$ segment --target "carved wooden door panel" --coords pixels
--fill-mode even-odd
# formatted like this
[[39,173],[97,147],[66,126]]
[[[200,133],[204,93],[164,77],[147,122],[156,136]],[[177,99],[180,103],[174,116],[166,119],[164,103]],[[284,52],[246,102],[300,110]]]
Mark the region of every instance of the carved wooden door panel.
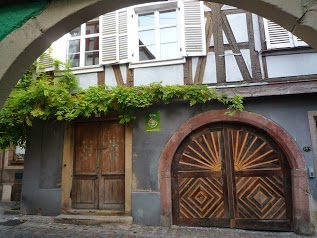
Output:
[[113,210],[123,210],[124,208],[125,177],[124,150],[124,126],[119,124],[102,124],[100,130],[100,138],[101,142],[100,147],[100,200],[99,205],[100,209]]
[[125,189],[124,182],[124,125],[96,122],[95,123],[75,124],[74,159],[73,181],[72,198],[73,208],[92,209],[115,210],[124,210],[124,193]]
[[173,224],[183,225],[211,226],[266,230],[292,230],[290,171],[284,155],[275,143],[262,132],[244,125],[232,124],[217,124],[200,130],[187,137],[177,151],[172,165],[173,211]]
[[73,208],[81,208],[94,209],[98,208],[98,190],[99,184],[97,168],[98,158],[98,127],[95,125],[90,123],[88,124],[79,124],[75,126],[74,156],[73,184],[72,195]]

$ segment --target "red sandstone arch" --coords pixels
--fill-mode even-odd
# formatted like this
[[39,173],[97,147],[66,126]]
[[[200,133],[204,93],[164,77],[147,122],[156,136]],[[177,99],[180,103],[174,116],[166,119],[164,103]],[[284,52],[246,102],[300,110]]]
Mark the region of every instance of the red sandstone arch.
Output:
[[226,110],[216,110],[202,113],[191,118],[181,125],[170,139],[162,152],[159,162],[159,173],[161,201],[161,224],[169,227],[172,223],[172,209],[171,186],[171,167],[174,155],[181,142],[193,131],[204,125],[219,122],[237,122],[246,124],[266,131],[268,135],[276,141],[286,155],[292,171],[292,186],[294,228],[296,232],[302,233],[306,233],[309,228],[310,222],[310,217],[306,163],[303,156],[295,142],[292,138],[284,129],[274,122],[267,118],[258,114],[249,112],[238,112],[232,116],[225,114]]

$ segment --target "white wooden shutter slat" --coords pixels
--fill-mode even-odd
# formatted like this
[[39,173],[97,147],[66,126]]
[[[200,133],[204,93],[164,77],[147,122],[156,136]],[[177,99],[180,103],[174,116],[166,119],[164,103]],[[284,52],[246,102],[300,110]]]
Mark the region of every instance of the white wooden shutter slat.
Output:
[[309,46],[307,43],[294,35],[294,42],[295,46]]
[[121,63],[128,62],[128,30],[127,13],[127,9],[121,9],[123,10],[119,10],[118,17],[119,38],[119,59]]
[[117,12],[115,11],[102,15],[101,18],[101,50],[101,63],[104,64],[108,64],[115,63],[119,61],[118,52],[118,41]]
[[183,54],[186,56],[197,56],[206,54],[206,49],[204,19],[204,9],[202,1],[183,1],[183,25],[184,49]]
[[50,49],[48,49],[37,59],[38,63],[37,70],[40,72],[46,71],[50,71],[54,70],[54,61],[50,51]]
[[269,20],[265,19],[264,18],[265,29],[267,48],[269,49],[284,48],[291,47],[295,46],[293,44],[292,34],[277,24]]

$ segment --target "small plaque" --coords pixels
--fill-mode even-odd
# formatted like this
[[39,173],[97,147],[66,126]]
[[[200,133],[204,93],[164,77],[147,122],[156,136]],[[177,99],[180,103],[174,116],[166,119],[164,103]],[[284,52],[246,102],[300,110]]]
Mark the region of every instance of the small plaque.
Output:
[[151,112],[146,114],[145,122],[145,126],[146,132],[159,132],[160,130],[160,112],[158,111],[154,112]]

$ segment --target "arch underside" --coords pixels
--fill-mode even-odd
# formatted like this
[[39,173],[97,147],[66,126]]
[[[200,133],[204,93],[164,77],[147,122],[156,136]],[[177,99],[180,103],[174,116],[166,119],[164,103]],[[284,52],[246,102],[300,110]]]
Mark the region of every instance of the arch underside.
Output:
[[[48,7],[39,15],[30,19],[19,28],[15,30],[0,42],[0,50],[1,54],[0,63],[1,66],[0,71],[0,105],[3,105],[5,101],[21,76],[36,59],[45,50],[51,45],[51,43],[80,24],[105,13],[125,7],[148,2],[148,0],[133,0],[128,1],[120,0],[115,1],[95,0],[88,1],[80,0],[64,0],[62,1],[51,1]],[[300,1],[294,1],[291,6],[288,0],[281,1],[257,0],[252,1],[244,0],[237,1],[233,0],[215,0],[215,2],[234,6],[254,13],[272,20],[284,27],[307,42],[313,47],[317,48],[317,25],[315,21],[317,14],[314,10],[314,4],[305,4]]]

